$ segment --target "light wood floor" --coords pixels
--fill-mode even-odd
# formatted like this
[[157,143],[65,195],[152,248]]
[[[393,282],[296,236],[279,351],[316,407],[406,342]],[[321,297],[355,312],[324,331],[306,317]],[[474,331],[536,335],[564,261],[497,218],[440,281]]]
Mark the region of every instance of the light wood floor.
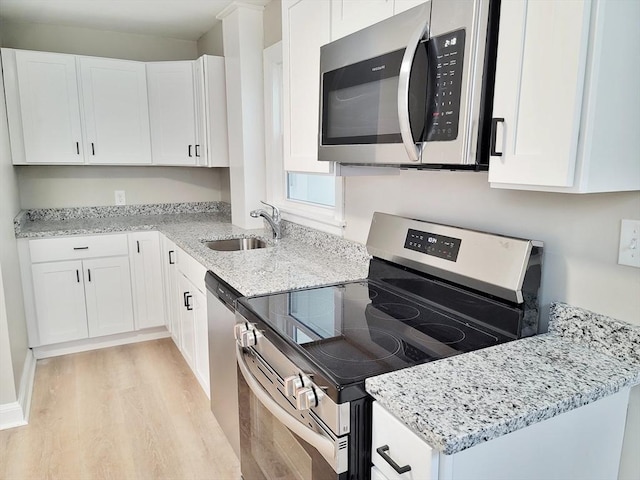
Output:
[[38,361],[29,425],[0,432],[0,480],[71,479],[240,479],[239,464],[209,408],[209,401],[170,338],[53,358]]

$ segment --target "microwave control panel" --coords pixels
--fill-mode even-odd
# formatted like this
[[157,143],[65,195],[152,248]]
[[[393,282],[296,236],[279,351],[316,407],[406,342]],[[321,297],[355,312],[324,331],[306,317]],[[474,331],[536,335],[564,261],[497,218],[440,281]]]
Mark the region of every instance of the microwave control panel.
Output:
[[404,248],[412,250],[451,261],[456,262],[461,244],[461,239],[416,230],[412,229],[408,229],[406,238]]
[[457,139],[460,113],[460,109],[465,40],[465,30],[462,29],[431,38],[429,44],[430,80],[433,84],[432,90],[433,96],[428,106],[427,119],[429,123],[427,133],[427,141],[448,141]]

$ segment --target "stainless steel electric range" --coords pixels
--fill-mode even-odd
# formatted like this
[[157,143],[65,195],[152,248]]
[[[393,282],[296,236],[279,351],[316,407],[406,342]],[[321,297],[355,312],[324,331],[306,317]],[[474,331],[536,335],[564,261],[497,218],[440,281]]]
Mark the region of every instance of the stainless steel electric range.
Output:
[[367,243],[368,252],[373,255],[368,277],[360,281],[239,299],[237,306],[235,333],[237,344],[241,466],[244,479],[298,478],[307,479],[368,479],[370,474],[371,400],[364,388],[365,378],[510,341],[538,333],[538,294],[541,272],[542,243],[409,219],[375,212]]

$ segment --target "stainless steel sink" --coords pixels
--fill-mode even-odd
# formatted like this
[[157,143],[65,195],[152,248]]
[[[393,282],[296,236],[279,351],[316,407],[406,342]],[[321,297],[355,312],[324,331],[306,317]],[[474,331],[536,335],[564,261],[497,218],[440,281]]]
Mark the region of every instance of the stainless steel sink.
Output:
[[219,240],[217,240],[204,243],[210,249],[218,251],[237,251],[258,249],[267,247],[267,243],[259,238],[252,237],[248,238],[238,238]]

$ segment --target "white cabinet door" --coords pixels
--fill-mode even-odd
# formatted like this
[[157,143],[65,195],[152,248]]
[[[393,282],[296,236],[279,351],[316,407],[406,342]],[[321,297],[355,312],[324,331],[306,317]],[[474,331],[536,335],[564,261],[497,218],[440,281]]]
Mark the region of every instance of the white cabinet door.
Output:
[[[75,56],[71,55],[30,51],[3,51],[3,61],[6,76],[11,56],[15,52],[16,65],[24,147],[24,162],[29,163],[60,163],[75,164],[84,162]],[[12,130],[12,145],[23,143],[15,139],[19,122]]]
[[[204,115],[205,119],[204,128],[203,152],[206,152],[207,166],[212,167],[229,167],[227,115],[226,84],[225,75],[225,61],[224,57],[205,55],[201,57],[204,67]],[[199,88],[196,81],[196,93]]]
[[350,34],[376,23],[386,18],[391,17],[394,13],[394,0],[331,0],[331,39],[332,41]]
[[193,301],[193,307],[195,327],[195,373],[197,378],[205,393],[210,396],[209,358],[208,337],[207,299],[205,294],[194,288]]
[[205,166],[208,164],[208,156],[207,154],[209,146],[207,140],[207,111],[205,89],[205,62],[203,56],[193,62],[194,74],[195,72],[193,86],[195,101],[195,147],[194,156],[196,165]]
[[590,15],[590,2],[579,0],[554,1],[520,0],[503,2],[501,7],[498,55],[497,60],[493,117],[504,119],[504,124],[497,125],[498,133],[496,150],[503,155],[490,158],[489,182],[567,187],[573,185],[583,95]]
[[37,264],[32,266],[34,296],[37,319],[37,327],[40,345],[44,345],[86,338],[88,337],[87,316],[85,304],[83,268],[81,261],[67,261]]
[[284,124],[284,169],[290,171],[320,173],[329,173],[331,166],[330,162],[319,162],[317,158],[319,111],[319,78],[320,46],[330,42],[331,12],[331,5],[328,1],[306,0],[283,0],[282,5],[283,48]]
[[85,153],[90,164],[151,164],[151,153],[148,102],[145,64],[141,62],[89,57],[81,57],[79,61],[82,85],[82,93],[86,138]]
[[194,87],[194,61],[176,61],[174,62],[154,62],[146,64],[149,101],[149,107],[153,163],[163,165],[196,165],[196,105]]
[[179,349],[180,347],[179,299],[178,284],[178,273],[176,261],[177,257],[177,249],[175,244],[163,235],[161,239],[162,259],[165,294],[166,323],[174,342]]
[[129,264],[129,257],[110,257],[87,260],[83,260],[87,315],[89,335],[91,338],[106,335],[133,331],[134,325]]
[[195,371],[195,324],[193,307],[194,303],[193,299],[196,289],[193,285],[183,274],[178,274],[178,290],[180,294],[180,322],[181,340],[180,349],[185,359],[192,370]]
[[134,310],[136,322],[136,330],[165,325],[164,294],[161,265],[159,232],[154,231],[133,233],[129,235],[129,246],[133,283]]

